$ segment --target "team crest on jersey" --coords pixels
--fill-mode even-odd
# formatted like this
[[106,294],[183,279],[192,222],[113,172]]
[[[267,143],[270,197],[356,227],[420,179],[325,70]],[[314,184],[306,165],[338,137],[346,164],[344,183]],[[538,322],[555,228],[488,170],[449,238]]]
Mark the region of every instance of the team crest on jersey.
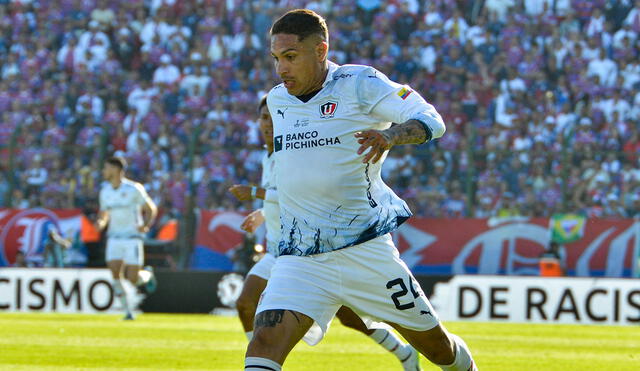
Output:
[[338,102],[334,101],[329,101],[319,106],[320,110],[321,118],[329,118],[333,117],[337,109]]

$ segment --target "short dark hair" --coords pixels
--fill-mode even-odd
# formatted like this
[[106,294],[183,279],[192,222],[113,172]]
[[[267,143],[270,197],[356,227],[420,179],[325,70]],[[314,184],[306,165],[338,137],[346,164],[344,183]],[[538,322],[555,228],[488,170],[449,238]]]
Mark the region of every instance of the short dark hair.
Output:
[[267,95],[265,94],[260,100],[258,107],[258,113],[260,113],[260,112],[263,107],[267,105]]
[[127,166],[127,162],[123,157],[117,156],[112,156],[114,157],[109,157],[105,162],[110,165],[120,168],[120,170],[125,170]]
[[328,29],[324,18],[311,10],[305,9],[295,9],[286,13],[275,22],[272,27],[270,32],[272,36],[278,34],[292,34],[298,36],[298,41],[302,41],[312,35],[317,35],[324,41],[329,42]]

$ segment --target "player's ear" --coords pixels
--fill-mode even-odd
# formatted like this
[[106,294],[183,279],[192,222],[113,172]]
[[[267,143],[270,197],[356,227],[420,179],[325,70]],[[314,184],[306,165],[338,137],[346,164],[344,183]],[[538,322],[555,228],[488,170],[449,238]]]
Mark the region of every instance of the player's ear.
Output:
[[328,43],[325,41],[320,41],[320,42],[316,44],[316,53],[317,59],[319,62],[323,62],[327,58],[328,50]]

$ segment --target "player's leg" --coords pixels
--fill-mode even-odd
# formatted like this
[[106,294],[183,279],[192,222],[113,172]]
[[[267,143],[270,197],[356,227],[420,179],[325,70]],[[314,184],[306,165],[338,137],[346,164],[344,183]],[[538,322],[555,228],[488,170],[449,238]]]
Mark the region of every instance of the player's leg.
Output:
[[276,260],[256,312],[253,337],[248,347],[245,362],[245,370],[257,371],[270,370],[280,370],[289,352],[316,322],[321,329],[317,342],[327,330],[330,322],[340,306],[334,293],[339,291],[340,277],[339,269],[331,259],[321,254],[313,257],[281,256]]
[[266,254],[255,264],[247,274],[244,283],[242,291],[236,302],[236,307],[238,314],[240,320],[248,340],[250,341],[253,335],[253,326],[255,314],[259,299],[267,284],[270,274],[272,268],[275,263],[275,257],[271,254]]
[[147,266],[143,268],[144,258],[144,249],[142,239],[127,239],[126,241],[128,248],[126,249],[124,258],[126,267],[126,278],[133,286],[140,289],[146,294],[152,293],[156,288],[156,281],[152,266]]
[[344,326],[351,328],[368,336],[378,344],[398,358],[403,365],[404,369],[414,371],[419,369],[419,358],[416,350],[411,346],[403,342],[395,333],[384,328],[368,328],[362,318],[346,306],[342,306],[335,315]]
[[431,361],[445,371],[470,371],[477,370],[468,347],[464,341],[458,336],[448,332],[442,324],[426,331],[417,331],[405,328],[394,323],[390,324],[417,349]]
[[128,299],[128,313],[126,319],[133,319],[133,311],[139,305],[140,297],[136,295],[138,292],[137,288],[148,283],[149,279],[150,279],[149,272],[142,270],[143,260],[144,262],[143,247],[142,240],[138,239],[123,239],[122,242],[125,247],[124,252],[124,271],[126,280],[126,284],[130,287],[129,291],[131,295]]
[[439,318],[405,263],[401,259],[389,235],[385,235],[352,248],[340,250],[346,268],[351,274],[345,278],[344,285],[345,304],[358,313],[367,313],[372,317],[392,324],[410,344],[443,370],[467,371],[475,369],[471,355],[466,346],[459,338],[448,333],[440,323]]
[[125,319],[129,319],[132,316],[129,304],[130,301],[128,297],[127,289],[127,285],[124,272],[124,261],[120,259],[121,260],[112,260],[107,262],[107,266],[110,270],[112,274],[113,280],[114,295],[120,302],[122,307],[125,314]]
[[113,280],[114,295],[120,302],[125,314],[125,319],[131,318],[131,312],[129,308],[129,302],[127,294],[126,284],[124,274],[124,255],[125,245],[118,240],[117,239],[109,238],[106,245],[106,254],[105,258],[107,266],[111,272]]
[[245,280],[242,291],[236,302],[236,307],[238,314],[240,320],[248,340],[251,340],[253,333],[253,326],[257,305],[260,296],[267,284],[267,280],[252,274],[249,274]]
[[126,263],[125,266],[125,276],[128,281],[135,287],[137,287],[140,281],[140,277],[141,265],[136,264],[132,264]]
[[254,326],[254,333],[247,350],[245,362],[245,370],[272,370],[279,371],[288,354],[313,324],[313,320],[309,317],[301,313],[292,310],[274,309],[259,312],[256,316]]

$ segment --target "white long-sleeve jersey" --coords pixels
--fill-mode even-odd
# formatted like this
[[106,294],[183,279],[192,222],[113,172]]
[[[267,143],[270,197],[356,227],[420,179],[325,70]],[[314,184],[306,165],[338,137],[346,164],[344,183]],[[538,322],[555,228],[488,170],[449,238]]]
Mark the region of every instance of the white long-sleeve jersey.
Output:
[[262,168],[261,187],[265,189],[265,198],[263,203],[262,212],[266,225],[267,252],[277,255],[277,250],[280,239],[280,213],[278,199],[278,194],[276,188],[275,155],[266,153],[262,160]]
[[128,238],[141,237],[142,235],[137,229],[143,225],[142,206],[148,202],[152,202],[143,186],[139,183],[127,179],[123,179],[119,187],[114,189],[110,182],[105,182],[102,187],[99,195],[100,209],[109,213],[109,225],[107,233],[107,237],[122,238]]
[[376,163],[362,164],[363,155],[356,154],[359,146],[354,133],[371,129],[383,130],[389,128],[392,122],[403,123],[410,119],[417,119],[426,126],[433,138],[441,137],[445,130],[442,118],[419,94],[410,88],[391,81],[385,75],[371,67],[359,65],[339,66],[329,61],[329,70],[321,91],[305,103],[288,93],[281,83],[269,92],[267,102],[274,126],[274,152],[276,165],[276,179],[280,209],[281,234],[278,255],[310,255],[327,252],[359,244],[394,230],[412,215],[406,204],[381,180],[380,172],[385,155]]

